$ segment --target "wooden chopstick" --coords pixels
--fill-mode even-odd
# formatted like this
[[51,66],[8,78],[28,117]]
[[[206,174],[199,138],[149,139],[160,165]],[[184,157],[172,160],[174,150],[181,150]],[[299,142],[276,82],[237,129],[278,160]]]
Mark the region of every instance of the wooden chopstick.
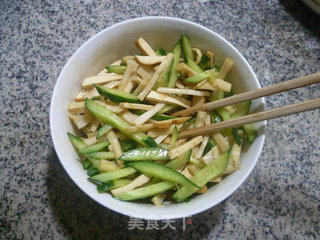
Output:
[[226,98],[219,100],[207,103],[192,107],[172,114],[174,116],[188,116],[201,110],[207,111],[231,105],[245,101],[255,99],[266,96],[301,87],[309,85],[315,83],[320,82],[320,72],[312,74],[290,80],[262,88],[253,90]]
[[311,100],[296,104],[279,108],[269,110],[249,115],[235,119],[218,123],[191,129],[185,130],[178,134],[179,138],[184,138],[198,135],[207,134],[215,132],[228,128],[238,127],[243,125],[260,121],[267,120],[288,115],[315,109],[320,108],[320,98]]

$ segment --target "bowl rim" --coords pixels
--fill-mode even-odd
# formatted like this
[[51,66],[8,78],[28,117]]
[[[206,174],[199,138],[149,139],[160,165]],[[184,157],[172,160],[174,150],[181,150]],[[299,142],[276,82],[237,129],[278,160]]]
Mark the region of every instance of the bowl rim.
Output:
[[[208,32],[225,43],[230,48],[242,59],[249,71],[258,87],[258,88],[262,88],[254,72],[248,62],[238,50],[228,41],[217,33],[206,27],[188,20],[173,17],[163,16],[148,16],[144,17],[141,17],[129,19],[112,25],[98,32],[87,40],[75,51],[64,65],[56,81],[51,97],[49,117],[50,133],[55,151],[60,162],[67,174],[78,187],[89,197],[103,206],[108,208],[118,213],[131,217],[149,220],[178,219],[190,216],[190,213],[184,214],[179,214],[175,213],[173,217],[172,215],[165,217],[144,216],[142,212],[140,215],[136,215],[121,209],[115,207],[111,205],[107,206],[106,203],[101,201],[87,191],[85,187],[79,184],[66,165],[61,159],[63,159],[62,153],[59,150],[54,134],[53,103],[58,90],[58,82],[62,80],[60,79],[75,56],[81,51],[89,45],[92,40],[105,32],[126,24],[128,23],[152,20],[167,20],[179,23],[188,24]],[[256,164],[260,156],[265,140],[265,134],[267,125],[267,121],[261,121],[264,128],[263,133],[260,135],[261,139],[261,143],[256,152],[253,162],[237,184],[232,190],[228,190],[223,199],[213,204],[204,205],[200,208],[194,209],[191,215],[195,215],[205,211],[219,204],[225,200],[240,187],[252,171]],[[262,106],[264,109],[266,105],[265,98],[261,98]]]

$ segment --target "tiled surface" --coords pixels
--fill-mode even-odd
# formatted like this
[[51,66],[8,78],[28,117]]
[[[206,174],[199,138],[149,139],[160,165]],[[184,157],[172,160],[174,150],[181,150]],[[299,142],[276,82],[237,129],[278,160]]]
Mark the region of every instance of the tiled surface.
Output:
[[[50,99],[57,76],[67,60],[78,47],[91,36],[108,26],[126,19],[143,16],[162,15],[184,18],[201,24],[219,33],[229,41],[244,55],[255,71],[260,82],[264,86],[320,70],[320,17],[311,12],[301,1],[208,1],[204,0],[186,1],[100,1],[27,1],[0,1],[0,91],[0,171],[0,239],[208,239],[316,239],[320,234],[320,186],[320,114],[319,110],[269,121],[266,142],[258,164],[246,182],[230,197],[218,206],[192,218],[192,223],[182,232],[182,220],[174,222],[178,230],[128,230],[128,218],[101,207],[79,190],[67,176],[55,155],[49,132],[48,115]],[[271,108],[309,99],[320,97],[320,84],[267,98],[267,107]]]

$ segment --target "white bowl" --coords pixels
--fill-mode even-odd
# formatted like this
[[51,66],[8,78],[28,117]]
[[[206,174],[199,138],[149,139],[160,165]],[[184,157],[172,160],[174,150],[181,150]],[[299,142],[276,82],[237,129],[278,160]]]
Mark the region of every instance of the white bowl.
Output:
[[[249,175],[256,163],[261,152],[265,137],[265,131],[266,121],[255,125],[259,136],[241,157],[241,168],[223,179],[221,183],[209,188],[207,193],[196,196],[189,202],[169,204],[164,207],[157,207],[151,204],[125,202],[114,199],[108,194],[98,194],[95,185],[87,180],[87,175],[78,161],[78,157],[67,136],[67,132],[73,131],[68,115],[67,107],[69,103],[80,89],[82,80],[86,77],[95,75],[107,65],[117,60],[122,56],[135,54],[139,53],[134,45],[134,41],[141,36],[149,42],[154,49],[163,48],[170,50],[182,33],[188,34],[191,38],[193,45],[205,50],[213,49],[217,57],[218,62],[228,56],[234,60],[235,64],[230,75],[233,86],[237,92],[260,88],[260,85],[252,69],[242,55],[226,40],[212,31],[202,26],[185,20],[167,17],[143,17],[122,22],[109,27],[95,35],[83,44],[72,56],[65,65],[60,74],[56,83],[52,97],[50,109],[50,125],[52,138],[56,152],[62,165],[70,177],[83,192],[102,205],[117,212],[133,217],[147,219],[173,219],[191,216],[213,207],[225,199],[237,189]],[[265,105],[264,98],[253,101],[251,111],[263,110]]]

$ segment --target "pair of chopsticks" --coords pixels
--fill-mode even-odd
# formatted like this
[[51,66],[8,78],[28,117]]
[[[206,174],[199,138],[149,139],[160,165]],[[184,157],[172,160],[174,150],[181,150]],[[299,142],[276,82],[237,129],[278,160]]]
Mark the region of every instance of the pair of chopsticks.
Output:
[[[235,104],[245,101],[259,98],[305,86],[320,82],[320,72],[312,74],[276,84],[259,89],[253,90],[216,101],[203,104],[180,111],[173,114],[175,116],[187,116],[202,110],[203,111],[208,111]],[[292,114],[316,109],[320,107],[320,98],[311,100],[296,104],[278,108],[265,111],[226,121],[220,123],[212,124],[196,128],[185,130],[179,133],[179,138],[183,138],[193,136],[217,132],[224,129],[236,127],[251,123],[280,117]]]

